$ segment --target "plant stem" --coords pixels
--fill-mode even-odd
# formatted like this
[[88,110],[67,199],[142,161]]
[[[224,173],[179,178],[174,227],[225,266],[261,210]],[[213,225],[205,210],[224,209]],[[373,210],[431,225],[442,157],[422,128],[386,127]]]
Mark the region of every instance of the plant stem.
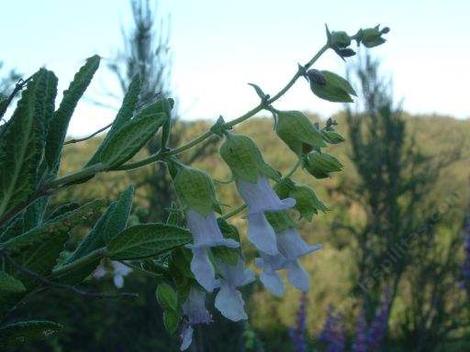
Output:
[[[167,152],[163,153],[158,152],[146,158],[134,163],[123,165],[115,170],[127,170],[137,168],[148,164],[169,156],[173,156],[181,153],[204,141],[214,134],[209,130],[184,145]],[[229,129],[253,116],[257,113],[266,108],[284,95],[296,82],[302,76],[302,70],[299,69],[287,84],[277,93],[271,98],[261,102],[259,105],[237,118],[229,122],[225,123],[224,127]],[[302,67],[306,70],[311,67],[328,49],[328,45],[324,45],[307,64]]]
[[302,164],[302,160],[303,159],[299,158],[296,163],[292,168],[283,178],[287,179],[288,178],[292,176],[298,169]]
[[[46,191],[50,191],[68,184],[85,179],[103,171],[109,171],[130,170],[145,166],[156,161],[163,160],[169,157],[174,156],[188,150],[206,140],[213,135],[212,131],[208,130],[200,136],[181,146],[172,150],[166,151],[160,151],[148,157],[136,162],[127,164],[112,168],[106,168],[103,164],[99,163],[83,169],[77,172],[54,180],[49,183],[45,186]],[[254,108],[237,118],[224,124],[225,128],[229,129],[253,116],[262,110],[267,108],[285,94],[295,83],[302,75],[303,70],[310,68],[321,56],[325,52],[328,50],[329,46],[325,44],[302,69],[299,68],[295,75],[291,79],[280,91],[270,98],[266,100],[262,100],[260,104]],[[1,217],[0,223],[6,222],[5,217]],[[12,216],[17,214],[16,211]]]
[[247,207],[247,205],[245,203],[237,208],[223,215],[222,218],[226,220],[240,213],[246,209]]
[[97,173],[105,170],[105,166],[101,163],[97,163],[97,164],[87,167],[75,173],[70,174],[56,179],[47,184],[47,189],[52,189],[74,182],[90,177],[92,177]]
[[90,139],[100,133],[104,131],[112,126],[112,123],[109,124],[103,127],[86,137],[74,139],[71,139],[65,142],[64,145],[73,144],[73,143],[77,143]]

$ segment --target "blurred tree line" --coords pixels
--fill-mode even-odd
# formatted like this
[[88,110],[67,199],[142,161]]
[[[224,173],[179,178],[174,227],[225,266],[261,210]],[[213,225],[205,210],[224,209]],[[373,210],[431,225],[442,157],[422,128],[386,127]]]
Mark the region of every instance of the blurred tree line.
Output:
[[[394,100],[390,83],[381,76],[378,63],[369,57],[363,57],[350,73],[356,78],[360,102],[355,111],[350,108],[334,117],[348,142],[335,147],[346,170],[342,178],[328,180],[326,192],[319,188],[318,195],[332,205],[332,211],[320,217],[312,224],[302,223],[301,231],[309,240],[324,243],[324,248],[311,262],[305,263],[312,277],[312,289],[309,295],[307,331],[314,349],[323,350],[315,341],[325,319],[328,305],[332,305],[342,313],[349,341],[353,337],[358,314],[364,310],[367,323],[372,320],[385,293],[390,296],[387,334],[382,351],[461,351],[470,337],[466,296],[459,286],[459,270],[463,258],[460,228],[469,197],[470,121],[460,121],[444,116],[409,116]],[[55,338],[26,348],[21,351],[118,351],[177,350],[177,340],[166,334],[154,293],[153,279],[134,272],[125,277],[124,290],[141,292],[139,299],[95,300],[78,296],[66,300],[60,291],[37,301],[36,307],[50,306],[47,319],[65,322],[71,328]],[[137,74],[144,78],[144,91],[139,102],[143,107],[156,96],[170,96],[171,54],[168,21],[159,24],[159,11],[147,0],[134,0],[131,7],[133,16],[132,28],[123,30],[125,43],[109,66],[119,82],[121,93],[125,93],[131,79]],[[250,289],[249,308],[252,312],[249,324],[222,322],[214,312],[215,323],[198,331],[193,351],[288,351],[292,348],[287,329],[292,325],[299,298],[298,292],[290,290],[282,300],[271,297],[255,284]],[[137,171],[97,176],[100,182],[73,187],[57,195],[56,205],[66,199],[82,203],[94,196],[112,200],[129,181],[137,186],[134,222],[149,221],[165,218],[174,198],[165,168],[156,164]],[[285,171],[295,158],[281,143],[274,143],[275,135],[262,133],[272,121],[268,119],[255,119],[242,126],[241,131],[253,137],[266,154],[266,159],[279,170]],[[220,179],[227,179],[230,172],[217,160],[215,139],[185,157],[202,169],[211,170]],[[71,144],[66,147],[62,174],[84,163],[101,137],[97,136],[84,142]],[[210,121],[188,122],[179,120],[176,113],[169,144],[189,140],[208,127]],[[97,290],[114,291],[111,268],[105,279],[89,278]],[[1,96],[6,98],[20,76],[10,73],[0,83]],[[219,186],[222,203],[230,203],[237,199],[233,186]],[[150,154],[159,149],[162,138],[159,134],[148,144],[146,152]],[[305,177],[304,182],[315,188],[316,182]],[[34,310],[20,314],[36,316]]]

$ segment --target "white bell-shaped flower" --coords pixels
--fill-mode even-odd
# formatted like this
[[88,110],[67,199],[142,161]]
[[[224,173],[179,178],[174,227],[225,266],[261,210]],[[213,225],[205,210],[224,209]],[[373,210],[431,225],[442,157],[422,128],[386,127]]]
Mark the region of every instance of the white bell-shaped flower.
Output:
[[264,213],[266,211],[279,211],[291,208],[295,205],[295,201],[292,197],[281,200],[274,191],[270,185],[267,177],[259,177],[256,183],[253,183],[242,180],[237,180],[237,187],[240,194],[247,205],[248,209],[248,237],[251,243],[259,250],[270,255],[275,255],[279,252],[276,243],[276,236],[274,230],[267,220]]
[[216,219],[214,211],[205,217],[196,211],[191,209],[186,212],[187,225],[193,236],[193,244],[188,246],[192,250],[193,256],[191,263],[191,270],[200,285],[210,292],[217,286],[217,282],[215,278],[215,270],[209,258],[209,251],[211,247],[223,246],[231,248],[235,248],[239,247],[239,243],[232,239],[225,239],[222,234]]
[[180,349],[181,351],[185,350],[190,346],[192,342],[193,330],[193,326],[199,324],[207,324],[212,322],[212,318],[205,305],[206,293],[202,290],[198,288],[193,286],[190,290],[189,294],[186,300],[182,306],[182,310],[185,317],[180,337],[181,342]]
[[220,289],[215,298],[215,306],[221,313],[225,317],[233,321],[245,320],[248,318],[244,308],[245,304],[241,293],[237,288],[247,285],[255,280],[255,276],[253,272],[245,267],[245,263],[240,257],[236,265],[231,265],[221,260],[217,260],[217,271],[221,274],[220,285]]

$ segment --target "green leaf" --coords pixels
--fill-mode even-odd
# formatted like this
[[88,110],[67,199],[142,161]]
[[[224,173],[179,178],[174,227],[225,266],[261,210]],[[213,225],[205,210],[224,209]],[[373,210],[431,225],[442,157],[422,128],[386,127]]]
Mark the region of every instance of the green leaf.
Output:
[[156,292],[156,296],[157,300],[162,307],[166,310],[168,310],[177,311],[178,307],[178,298],[177,294],[173,288],[169,284],[165,283],[162,283],[157,286]]
[[99,156],[99,161],[94,156],[87,165],[97,162],[101,162],[109,167],[118,166],[122,164],[134,156],[147,142],[157,131],[164,122],[166,114],[161,112],[157,113],[153,113],[145,110],[135,118],[129,121],[120,128],[103,148]]
[[104,233],[104,239],[106,243],[107,243],[113,239],[122,231],[126,228],[131,210],[132,206],[133,199],[134,193],[134,186],[129,186],[120,196],[108,220],[106,230]]
[[36,244],[45,240],[52,234],[62,232],[69,232],[76,226],[82,225],[84,221],[95,216],[103,206],[103,201],[95,200],[85,204],[81,207],[57,217],[45,223],[41,226],[28,231],[5,242],[0,244],[0,248],[10,251],[22,251],[27,247],[36,245]]
[[171,249],[190,243],[192,239],[191,233],[187,230],[176,226],[160,223],[151,224],[137,225],[125,230],[109,243],[108,248],[108,252],[111,259],[117,260],[138,259],[155,256]]
[[169,311],[165,311],[163,314],[163,320],[165,328],[169,334],[175,334],[177,331],[178,325],[181,317],[179,312],[171,310]]
[[26,289],[23,283],[18,279],[10,275],[3,271],[0,271],[0,296],[4,294],[16,293],[20,293],[25,291]]
[[82,96],[89,85],[93,77],[99,66],[100,61],[100,57],[96,55],[87,59],[85,65],[81,67],[70,84],[68,89],[64,92],[64,96],[58,109],[53,115],[49,122],[46,150],[46,158],[50,171],[56,175],[60,162],[60,157],[70,120],[79,100]]
[[38,321],[22,321],[9,324],[0,328],[0,346],[4,348],[9,347],[23,346],[24,344],[34,340],[43,339],[47,338],[56,333],[62,329],[62,325],[51,321]]
[[[86,204],[80,208],[63,215],[52,220],[37,228],[31,230],[4,243],[1,247],[8,250],[12,259],[25,268],[35,273],[43,276],[47,276],[51,274],[52,270],[57,264],[58,259],[70,234],[74,227],[80,226],[88,219],[95,217],[97,212],[102,206],[102,202],[98,201],[94,201]],[[27,288],[33,287],[35,283],[34,277],[18,271],[18,275],[24,283]]]
[[[118,133],[122,135],[119,138],[125,137],[127,132],[125,130],[135,125],[139,119],[148,117],[149,115],[154,116],[157,121],[157,126],[155,132],[164,124],[166,120],[170,117],[169,112],[174,104],[173,99],[162,99],[144,108],[131,119],[132,115],[134,112],[140,90],[140,81],[136,78],[131,84],[122,106],[116,117],[111,129],[91,159],[88,161],[87,166],[93,165],[99,162],[104,162],[103,153],[109,153],[110,143],[116,144],[116,138]],[[145,141],[129,158],[129,159],[151,138],[144,135]]]
[[39,168],[44,152],[47,119],[52,112],[56,90],[57,79],[51,71],[42,69],[35,74],[22,95],[17,107],[2,136],[0,144],[0,190],[0,216],[29,198],[36,190],[39,179]]
[[67,259],[65,263],[68,264],[85,256],[97,249],[105,247],[106,243],[119,235],[119,233],[125,229],[130,212],[133,196],[134,189],[131,185],[127,190],[122,193],[117,201],[111,203],[104,214],[100,217],[95,225],[79,245],[73,254]]
[[142,82],[139,76],[137,74],[130,83],[122,104],[116,116],[108,135],[112,135],[116,131],[122,127],[127,121],[131,119],[135,111],[139,98],[142,86]]

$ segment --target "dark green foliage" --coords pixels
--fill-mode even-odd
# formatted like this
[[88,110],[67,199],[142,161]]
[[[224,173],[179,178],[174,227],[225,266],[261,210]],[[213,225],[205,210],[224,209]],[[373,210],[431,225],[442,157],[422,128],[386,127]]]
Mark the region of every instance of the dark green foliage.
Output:
[[0,216],[27,200],[35,189],[40,177],[39,171],[45,147],[47,122],[53,108],[53,101],[56,91],[57,79],[53,73],[42,68],[31,80],[18,103],[18,107],[5,128],[0,144],[0,184],[2,191],[0,197]]
[[[350,157],[359,176],[358,181],[353,183],[351,179],[345,179],[339,190],[346,196],[356,200],[355,204],[363,213],[362,223],[350,220],[358,225],[348,229],[358,243],[353,257],[358,270],[352,281],[357,283],[352,292],[365,308],[367,320],[372,318],[383,292],[389,292],[391,299],[390,305],[393,310],[398,301],[407,303],[403,316],[393,324],[398,324],[408,349],[416,351],[432,351],[445,340],[452,329],[446,329],[452,319],[452,312],[458,305],[457,301],[451,298],[457,295],[454,275],[458,265],[454,254],[458,247],[458,240],[443,241],[437,237],[437,226],[440,219],[436,221],[435,214],[440,208],[440,204],[431,201],[429,197],[431,190],[435,187],[442,168],[459,159],[459,149],[451,150],[450,155],[441,160],[425,155],[409,131],[401,109],[394,104],[389,85],[379,77],[378,63],[367,56],[355,71],[361,89],[364,112],[357,115],[348,110],[346,117],[352,149]],[[439,200],[452,206],[451,195],[447,192],[446,199]]]
[[190,243],[192,236],[188,230],[176,226],[165,224],[145,224],[130,227],[109,243],[108,248],[110,257],[116,260],[139,259],[156,256],[174,248]]
[[35,320],[37,321],[22,321],[9,324],[0,328],[0,347],[4,348],[17,347],[22,346],[26,343],[39,339],[44,339],[49,338],[62,329],[62,325],[51,321]]

